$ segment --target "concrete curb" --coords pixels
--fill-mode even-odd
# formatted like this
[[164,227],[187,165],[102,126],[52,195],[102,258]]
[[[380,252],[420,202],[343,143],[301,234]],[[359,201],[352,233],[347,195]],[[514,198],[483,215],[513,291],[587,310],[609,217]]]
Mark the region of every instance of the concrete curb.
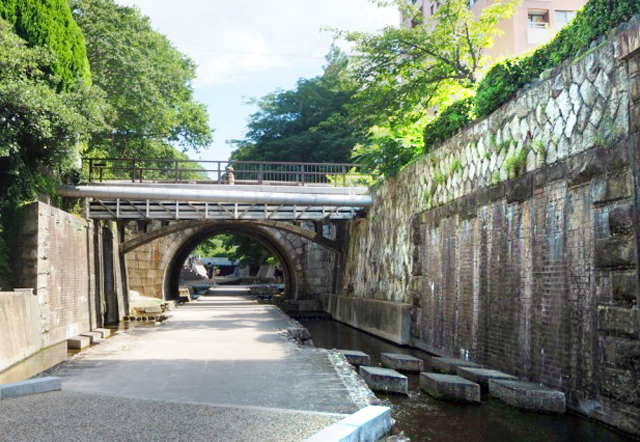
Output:
[[28,395],[53,391],[57,391],[61,390],[61,379],[57,377],[44,377],[20,382],[4,384],[0,384],[0,400],[8,399]]
[[371,442],[376,441],[387,434],[391,428],[391,410],[389,407],[377,406],[369,406],[361,410],[330,426],[318,433],[305,440],[305,442]]

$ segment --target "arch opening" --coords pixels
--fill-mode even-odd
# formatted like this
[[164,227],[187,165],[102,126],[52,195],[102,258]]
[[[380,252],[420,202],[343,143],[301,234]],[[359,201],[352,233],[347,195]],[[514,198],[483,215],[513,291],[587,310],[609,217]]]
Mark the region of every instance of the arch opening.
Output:
[[165,299],[176,299],[180,282],[180,274],[184,263],[195,249],[210,238],[220,235],[240,235],[248,237],[260,244],[275,257],[282,269],[282,282],[284,286],[284,294],[287,299],[296,299],[299,285],[293,260],[280,244],[266,231],[261,228],[247,224],[233,224],[213,224],[198,231],[184,241],[178,248],[170,259],[164,276],[163,290]]

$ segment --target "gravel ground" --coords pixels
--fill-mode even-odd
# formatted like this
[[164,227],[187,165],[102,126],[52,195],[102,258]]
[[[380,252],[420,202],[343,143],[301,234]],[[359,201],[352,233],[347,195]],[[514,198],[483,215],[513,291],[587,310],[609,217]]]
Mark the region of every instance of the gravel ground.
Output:
[[87,441],[95,442],[130,441],[275,441],[279,442],[300,441],[318,432],[323,428],[340,420],[344,416],[327,414],[278,410],[217,407],[208,405],[125,398],[65,391],[60,391],[0,401],[0,441],[20,442]]

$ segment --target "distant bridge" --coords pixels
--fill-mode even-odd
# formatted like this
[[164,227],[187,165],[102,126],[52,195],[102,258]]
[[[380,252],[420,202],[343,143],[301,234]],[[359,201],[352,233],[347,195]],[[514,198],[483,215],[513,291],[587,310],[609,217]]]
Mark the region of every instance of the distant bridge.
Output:
[[360,173],[362,167],[352,164],[292,163],[238,161],[207,161],[148,159],[93,159],[85,159],[89,178],[87,183],[76,186],[61,186],[58,191],[61,196],[89,198],[87,214],[89,218],[107,220],[253,220],[300,221],[346,220],[360,217],[373,202],[362,182],[367,178]]

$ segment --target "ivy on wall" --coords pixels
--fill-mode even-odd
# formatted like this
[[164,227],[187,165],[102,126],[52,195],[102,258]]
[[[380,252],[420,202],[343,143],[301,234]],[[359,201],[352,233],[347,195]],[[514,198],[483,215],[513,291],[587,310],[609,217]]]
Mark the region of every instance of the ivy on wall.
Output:
[[590,0],[576,16],[572,23],[561,29],[552,41],[530,53],[517,57],[508,58],[494,64],[479,84],[474,99],[465,98],[454,103],[440,113],[438,117],[430,122],[425,129],[425,146],[429,149],[433,144],[440,143],[454,135],[474,118],[488,116],[512,98],[518,89],[539,78],[544,71],[555,67],[567,59],[579,58],[587,52],[592,41],[614,29],[620,24],[629,20],[640,11],[640,0]]

